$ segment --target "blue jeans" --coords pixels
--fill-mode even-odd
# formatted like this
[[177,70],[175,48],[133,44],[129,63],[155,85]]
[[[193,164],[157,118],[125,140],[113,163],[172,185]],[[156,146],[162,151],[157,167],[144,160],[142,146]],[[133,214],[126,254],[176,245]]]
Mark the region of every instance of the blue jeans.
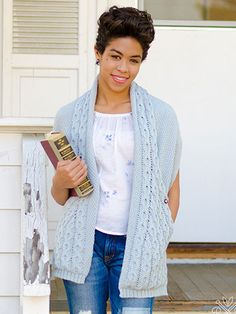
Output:
[[118,284],[122,266],[126,241],[126,236],[120,235],[111,235],[95,230],[95,238],[92,262],[90,270],[84,284],[79,284],[63,279],[70,311],[70,314],[105,314],[108,297],[110,297],[111,310],[112,314],[147,314],[152,313],[152,310],[154,298],[121,298],[119,295],[119,291]]

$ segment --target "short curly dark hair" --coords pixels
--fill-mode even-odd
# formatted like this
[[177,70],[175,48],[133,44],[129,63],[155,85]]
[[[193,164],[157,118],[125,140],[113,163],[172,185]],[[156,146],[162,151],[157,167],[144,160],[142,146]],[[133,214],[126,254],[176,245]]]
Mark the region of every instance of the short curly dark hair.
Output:
[[116,38],[129,36],[136,39],[140,44],[143,50],[142,62],[147,56],[150,45],[154,38],[155,32],[152,19],[150,14],[145,11],[141,11],[135,8],[131,7],[122,7],[112,6],[109,10],[103,13],[98,20],[98,32],[95,47],[102,55],[105,50],[106,46],[110,43],[110,41]]

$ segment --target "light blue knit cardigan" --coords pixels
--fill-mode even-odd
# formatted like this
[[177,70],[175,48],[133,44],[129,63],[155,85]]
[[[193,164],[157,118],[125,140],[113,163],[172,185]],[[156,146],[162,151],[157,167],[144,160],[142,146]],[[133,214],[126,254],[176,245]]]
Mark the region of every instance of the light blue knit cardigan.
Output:
[[[144,89],[132,81],[130,92],[134,130],[134,166],[133,179],[126,245],[122,269],[119,283],[120,297],[147,297],[167,295],[167,278],[166,249],[173,231],[173,222],[167,202],[168,198],[167,194],[177,174],[179,168],[182,144],[178,121],[175,113],[171,106],[152,96]],[[64,215],[58,224],[56,235],[56,242],[53,255],[53,269],[52,276],[66,279],[83,284],[90,268],[93,250],[96,220],[98,209],[100,193],[99,182],[92,142],[94,111],[94,106],[96,98],[98,79],[96,79],[91,89],[75,101],[61,108],[56,115],[54,129],[65,132],[75,152],[83,158],[88,168],[88,175],[94,187],[93,193],[86,198],[72,197],[66,201]]]

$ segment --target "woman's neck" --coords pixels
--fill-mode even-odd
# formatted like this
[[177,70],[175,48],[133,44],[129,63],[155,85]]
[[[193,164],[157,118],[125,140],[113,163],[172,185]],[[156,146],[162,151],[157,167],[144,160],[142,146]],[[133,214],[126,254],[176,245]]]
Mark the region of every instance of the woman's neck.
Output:
[[130,98],[129,93],[118,93],[114,94],[114,93],[105,92],[98,87],[97,99],[96,100],[95,109],[96,111],[105,112],[113,112],[115,113],[130,112],[131,110]]
[[130,100],[129,89],[121,92],[120,93],[118,92],[115,93],[108,89],[106,89],[106,85],[105,87],[104,85],[102,89],[99,83],[98,85],[97,98],[97,103],[101,103],[101,104],[114,106],[117,104],[123,103],[128,101]]

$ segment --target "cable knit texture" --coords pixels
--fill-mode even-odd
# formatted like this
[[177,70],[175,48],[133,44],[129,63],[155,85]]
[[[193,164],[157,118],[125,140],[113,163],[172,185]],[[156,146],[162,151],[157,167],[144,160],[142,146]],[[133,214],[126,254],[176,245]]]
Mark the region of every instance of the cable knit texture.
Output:
[[[178,122],[175,112],[170,105],[152,96],[144,89],[134,82],[132,82],[130,93],[133,116],[134,136],[134,166],[129,218],[125,252],[119,283],[120,297],[149,297],[167,295],[167,277],[166,250],[173,231],[173,222],[168,204],[168,192],[179,170],[182,145]],[[89,91],[73,102],[61,108],[56,115],[54,129],[65,132],[75,152],[83,158],[88,168],[88,175],[94,187],[94,192],[85,198],[71,197],[66,201],[64,215],[59,222],[56,233],[56,242],[53,257],[53,276],[70,280],[79,283],[83,283],[90,269],[93,252],[96,220],[100,195],[98,176],[93,148],[92,133],[93,129],[94,109],[97,91],[98,77]]]

